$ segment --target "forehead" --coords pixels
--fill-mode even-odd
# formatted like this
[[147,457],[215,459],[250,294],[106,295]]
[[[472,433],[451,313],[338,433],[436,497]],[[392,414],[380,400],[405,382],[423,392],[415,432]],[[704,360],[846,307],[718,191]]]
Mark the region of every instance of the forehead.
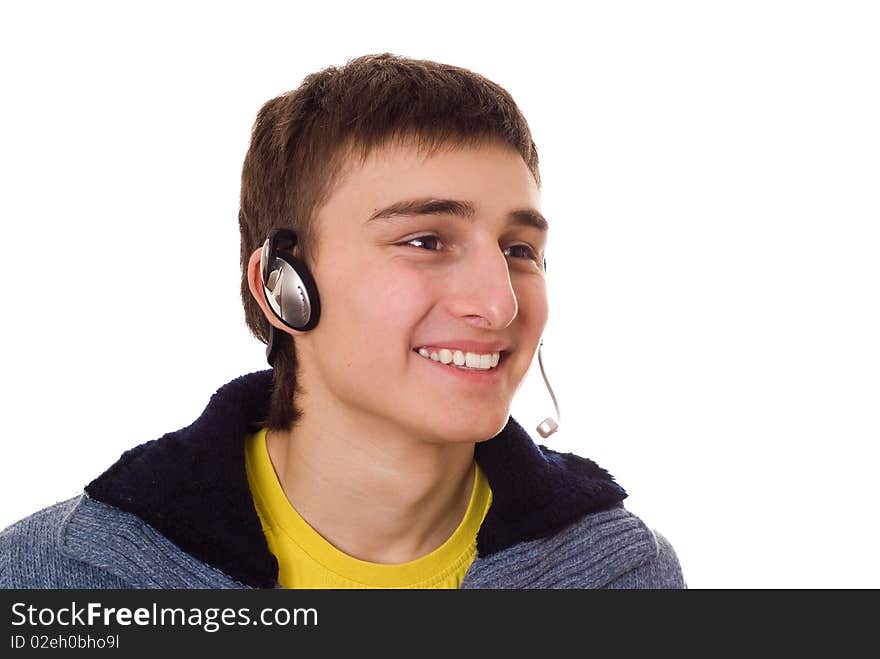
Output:
[[350,155],[345,156],[335,183],[320,213],[322,223],[365,222],[380,210],[410,199],[455,199],[471,204],[478,214],[502,216],[514,209],[540,208],[540,192],[532,174],[518,152],[511,147],[498,143],[474,145],[444,145],[432,152],[425,152],[412,143],[386,145],[372,150],[364,160]]

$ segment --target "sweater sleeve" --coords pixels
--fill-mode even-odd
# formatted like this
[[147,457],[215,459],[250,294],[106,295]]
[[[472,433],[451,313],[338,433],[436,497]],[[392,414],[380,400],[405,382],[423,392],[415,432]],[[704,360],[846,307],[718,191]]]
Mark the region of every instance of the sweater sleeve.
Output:
[[652,530],[656,543],[656,554],[645,562],[620,575],[604,587],[608,589],[686,589],[687,587],[678,558],[672,546],[666,538],[657,531]]
[[64,521],[80,497],[75,497],[69,500],[58,503],[19,521],[0,532],[0,588],[13,589],[131,588],[125,582],[108,572],[69,557],[59,547],[59,535]]

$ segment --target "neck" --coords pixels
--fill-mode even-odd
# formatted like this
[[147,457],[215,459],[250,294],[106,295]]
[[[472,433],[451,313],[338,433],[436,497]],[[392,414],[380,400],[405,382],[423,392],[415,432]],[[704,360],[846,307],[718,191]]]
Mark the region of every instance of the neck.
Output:
[[470,500],[474,481],[474,443],[439,443],[407,434],[384,420],[350,413],[316,414],[305,404],[301,421],[290,431],[270,431],[267,436],[269,454],[285,494],[298,513],[321,535],[342,552],[361,560],[388,564],[409,562],[429,553],[444,543],[452,534],[464,516]]

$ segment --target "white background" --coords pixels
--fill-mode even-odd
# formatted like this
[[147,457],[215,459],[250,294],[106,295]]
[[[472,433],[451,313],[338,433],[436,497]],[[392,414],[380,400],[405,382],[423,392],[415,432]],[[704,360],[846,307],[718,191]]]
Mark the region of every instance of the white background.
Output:
[[[579,3],[308,3],[225,3],[5,2],[0,5],[0,147],[3,318],[0,358],[3,369],[0,527],[78,491],[129,447],[191,423],[219,385],[243,373],[265,368],[264,349],[245,328],[239,297],[237,206],[240,170],[255,113],[265,100],[295,87],[313,71],[368,53],[389,52],[465,66],[507,87],[530,122],[542,162],[543,210],[551,224],[548,280],[551,308],[543,360],[562,408],[561,430],[544,443],[594,458],[629,491],[628,507],[672,540],[691,587],[880,587],[877,466],[880,431],[880,257],[880,22],[875,2],[627,2]],[[535,362],[512,412],[529,430],[553,409]]]

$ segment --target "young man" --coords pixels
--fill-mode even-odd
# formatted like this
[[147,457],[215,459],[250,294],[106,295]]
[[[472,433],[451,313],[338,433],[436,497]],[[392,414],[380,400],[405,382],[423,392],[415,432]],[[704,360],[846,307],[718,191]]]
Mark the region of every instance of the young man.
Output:
[[272,588],[586,588],[652,588],[685,587],[672,546],[621,505],[625,493],[602,468],[583,458],[538,447],[509,415],[512,399],[534,358],[548,317],[544,258],[548,225],[540,212],[538,157],[526,122],[505,89],[464,69],[385,54],[361,58],[308,76],[299,89],[268,102],[259,112],[243,171],[240,215],[242,290],[247,325],[267,346],[271,370],[244,375],[220,388],[194,424],[131,450],[73,499],[58,504],[9,527],[0,538],[0,586],[50,588]]

